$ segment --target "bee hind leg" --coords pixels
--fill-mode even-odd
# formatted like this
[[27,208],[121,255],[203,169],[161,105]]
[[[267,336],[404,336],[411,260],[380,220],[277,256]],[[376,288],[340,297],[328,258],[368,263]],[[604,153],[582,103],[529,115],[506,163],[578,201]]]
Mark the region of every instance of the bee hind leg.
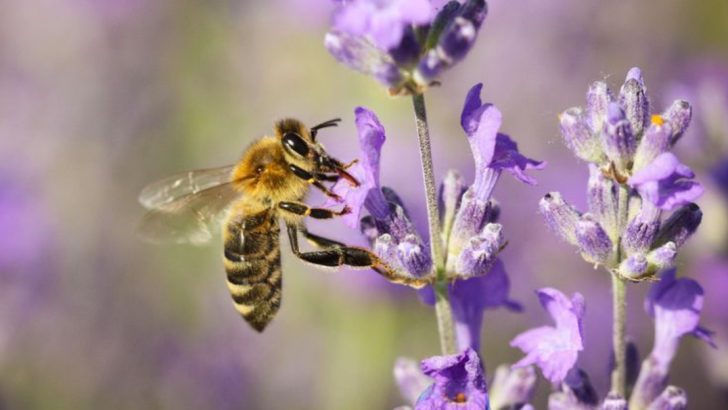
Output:
[[301,260],[318,266],[333,267],[347,266],[355,268],[371,268],[392,283],[406,285],[418,289],[433,283],[429,277],[417,278],[398,271],[379,258],[376,254],[365,248],[348,246],[307,232],[303,234],[310,240],[312,236],[321,243],[332,243],[337,245],[322,250],[307,252],[301,252],[298,245],[298,228],[294,226],[288,226],[288,234],[293,253]]

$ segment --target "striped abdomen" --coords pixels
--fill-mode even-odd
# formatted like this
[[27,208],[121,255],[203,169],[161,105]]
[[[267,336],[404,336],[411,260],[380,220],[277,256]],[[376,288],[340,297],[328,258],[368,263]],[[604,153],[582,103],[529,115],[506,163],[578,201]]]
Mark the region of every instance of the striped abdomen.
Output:
[[227,274],[227,283],[236,308],[241,315],[252,327],[261,332],[274,317],[280,306],[282,284],[279,239],[280,230],[274,210],[267,210],[253,215],[235,215],[230,218],[224,231],[224,263]]

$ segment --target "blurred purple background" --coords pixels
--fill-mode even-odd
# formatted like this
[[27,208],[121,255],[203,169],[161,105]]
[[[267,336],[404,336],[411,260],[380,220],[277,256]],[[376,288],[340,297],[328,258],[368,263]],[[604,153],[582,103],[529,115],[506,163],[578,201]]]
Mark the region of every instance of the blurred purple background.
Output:
[[[310,124],[341,116],[342,127],[322,132],[320,139],[330,152],[346,160],[358,155],[352,109],[360,104],[376,111],[388,131],[382,162],[382,181],[397,190],[425,233],[423,192],[410,101],[388,97],[375,81],[337,64],[322,45],[332,7],[329,1],[281,0],[270,1],[12,0],[0,3],[0,233],[0,409],[108,408],[243,409],[302,408],[331,409],[381,409],[404,404],[394,385],[391,368],[397,355],[424,358],[439,351],[434,314],[411,291],[390,285],[369,271],[330,273],[297,262],[283,243],[285,287],[282,310],[263,335],[250,330],[232,307],[225,284],[219,239],[205,247],[151,246],[138,240],[133,231],[144,210],[136,203],[137,192],[148,182],[179,171],[233,163],[251,140],[269,132],[274,119],[292,115]],[[725,166],[728,154],[728,4],[722,0],[682,1],[494,0],[474,51],[427,94],[436,173],[457,167],[470,182],[474,166],[458,119],[465,92],[475,83],[484,82],[483,99],[497,104],[504,116],[504,130],[518,141],[522,153],[550,162],[533,188],[503,177],[495,193],[503,208],[502,221],[509,244],[502,255],[513,282],[512,297],[525,304],[525,313],[487,312],[482,351],[488,370],[521,357],[508,343],[515,334],[547,320],[532,291],[547,285],[586,296],[586,351],[580,360],[603,397],[607,389],[611,310],[609,277],[585,264],[573,249],[548,232],[536,210],[539,197],[556,189],[570,202],[583,206],[588,171],[561,142],[556,114],[569,107],[583,104],[588,83],[603,78],[617,88],[630,66],[642,67],[652,103],[658,111],[680,96],[693,102],[695,115],[691,132],[679,144],[686,162],[697,171],[708,192],[699,202],[705,213],[702,227],[678,260],[679,274],[697,278],[706,289],[704,325],[717,331],[718,351],[690,339],[682,344],[670,382],[686,389],[693,409],[728,408],[728,193]],[[641,306],[647,284],[629,286],[629,332],[644,354],[651,347],[653,326]],[[312,230],[359,245],[365,241],[338,221],[311,224]],[[542,380],[536,405],[542,408],[549,389]],[[322,197],[312,194],[309,203],[322,203]]]

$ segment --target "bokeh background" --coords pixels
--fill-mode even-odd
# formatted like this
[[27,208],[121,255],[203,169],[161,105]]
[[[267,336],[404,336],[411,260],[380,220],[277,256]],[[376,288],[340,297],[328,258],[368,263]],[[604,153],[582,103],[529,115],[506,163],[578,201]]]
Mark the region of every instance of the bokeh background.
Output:
[[[424,201],[410,100],[387,97],[377,82],[337,64],[321,45],[333,6],[327,0],[215,1],[189,0],[5,0],[0,7],[0,409],[386,409],[402,404],[391,371],[396,356],[423,358],[439,352],[434,315],[411,291],[390,285],[369,271],[326,272],[304,265],[284,250],[285,289],[282,310],[263,335],[250,330],[232,307],[224,280],[220,239],[205,247],[147,245],[136,238],[134,229],[143,212],[135,198],[144,184],[177,171],[233,163],[251,140],[268,132],[274,119],[293,115],[310,124],[341,116],[343,125],[320,135],[330,152],[346,160],[358,155],[352,109],[361,104],[376,111],[389,132],[382,163],[383,181],[401,194],[424,234]],[[466,90],[477,82],[484,82],[484,99],[496,103],[504,113],[504,130],[513,136],[527,155],[550,162],[533,188],[503,177],[496,191],[509,244],[503,255],[512,280],[512,297],[524,303],[526,312],[487,311],[482,353],[488,370],[521,357],[507,342],[521,331],[549,320],[538,305],[532,290],[548,285],[587,296],[586,351],[579,359],[603,396],[607,386],[611,302],[608,277],[584,263],[573,249],[547,232],[537,212],[537,200],[547,191],[560,190],[569,201],[583,205],[588,170],[567,151],[559,136],[556,115],[565,108],[582,104],[588,83],[605,78],[617,89],[630,66],[642,67],[653,106],[660,110],[676,97],[688,98],[696,106],[693,127],[679,145],[683,160],[696,169],[707,192],[699,202],[705,213],[703,226],[679,259],[679,273],[699,279],[706,289],[705,326],[718,331],[718,351],[692,339],[682,343],[670,382],[687,389],[692,408],[719,409],[728,407],[728,199],[725,181],[728,146],[728,5],[724,0],[680,1],[491,0],[489,14],[472,54],[427,95],[437,175],[456,167],[470,180],[474,167],[458,118]],[[629,331],[643,354],[651,349],[653,326],[641,307],[646,285],[629,286]],[[361,237],[335,220],[311,225],[314,231],[363,245]],[[542,379],[535,404],[542,409],[549,387]],[[310,203],[323,202],[312,194]]]

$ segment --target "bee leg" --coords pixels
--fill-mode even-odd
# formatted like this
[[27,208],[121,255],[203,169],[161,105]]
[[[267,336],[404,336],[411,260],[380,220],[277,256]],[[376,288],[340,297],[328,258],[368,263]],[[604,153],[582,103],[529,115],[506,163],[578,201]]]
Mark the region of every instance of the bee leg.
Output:
[[323,192],[325,195],[338,201],[342,201],[341,197],[331,191],[317,179],[314,175],[307,171],[299,167],[294,164],[288,164],[289,168],[291,172],[299,178],[304,180],[308,183],[314,186]]
[[340,178],[341,177],[337,174],[336,174],[315,173],[314,176],[318,181],[333,182],[337,182]]
[[[292,225],[288,225],[288,234],[293,253],[299,258],[304,261],[315,265],[327,267],[334,267],[347,266],[355,268],[370,268],[377,272],[390,282],[404,285],[419,289],[432,283],[430,277],[418,278],[399,272],[380,259],[379,257],[369,250],[364,248],[341,245],[322,250],[310,252],[301,252],[298,246],[298,228]],[[317,238],[323,239],[330,242],[335,242],[324,238],[313,235]]]
[[334,217],[344,215],[350,212],[349,208],[345,206],[341,211],[335,211],[330,209],[320,208],[312,208],[303,203],[297,202],[278,202],[278,208],[287,212],[302,216],[309,216],[315,219],[330,219]]
[[305,228],[300,230],[301,233],[310,243],[319,248],[346,247],[343,243],[333,240],[311,233]]

